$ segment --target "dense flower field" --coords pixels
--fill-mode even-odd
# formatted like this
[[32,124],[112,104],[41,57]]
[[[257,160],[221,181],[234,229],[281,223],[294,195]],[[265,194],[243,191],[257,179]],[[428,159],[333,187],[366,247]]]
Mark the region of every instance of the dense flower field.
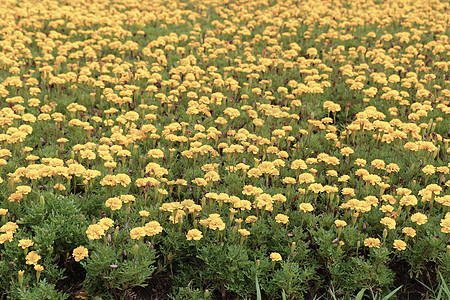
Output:
[[0,0],[0,287],[1,299],[65,299],[70,297],[104,299],[150,299],[157,296],[178,299],[347,299],[415,298],[450,299],[450,178],[449,1],[432,0],[343,1],[205,0],[59,0]]

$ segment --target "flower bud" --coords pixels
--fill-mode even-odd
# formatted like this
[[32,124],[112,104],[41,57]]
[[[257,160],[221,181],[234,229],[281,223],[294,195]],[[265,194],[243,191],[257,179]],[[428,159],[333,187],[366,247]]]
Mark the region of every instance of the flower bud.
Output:
[[296,247],[296,242],[292,242],[291,247],[291,253],[294,252],[294,251]]
[[24,272],[26,271],[22,270],[19,270],[18,273],[18,279],[20,288],[22,288],[23,284],[23,280]]

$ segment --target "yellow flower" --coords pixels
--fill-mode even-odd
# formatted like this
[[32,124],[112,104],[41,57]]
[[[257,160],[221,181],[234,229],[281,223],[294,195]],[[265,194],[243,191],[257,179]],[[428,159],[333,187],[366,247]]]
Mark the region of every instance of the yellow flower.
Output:
[[189,230],[186,236],[187,240],[193,240],[197,241],[200,240],[203,236],[201,231],[197,229],[193,229]]
[[351,148],[349,147],[345,147],[340,150],[340,151],[343,156],[349,156],[349,155],[354,153],[354,150]]
[[402,232],[406,234],[407,236],[414,237],[416,236],[416,230],[412,229],[414,228],[408,227],[406,227],[402,229]]
[[250,215],[252,216],[248,216],[245,220],[245,221],[247,224],[256,222],[258,219],[256,216]]
[[8,222],[1,227],[0,228],[0,232],[12,233],[16,233],[15,232],[19,227],[16,223],[12,222]]
[[315,180],[313,175],[309,173],[303,173],[299,175],[298,183],[299,182],[301,184],[308,184],[314,182]]
[[32,251],[28,253],[26,257],[26,264],[31,264],[36,265],[37,263],[41,258],[41,257],[37,252],[33,251]]
[[134,239],[138,240],[146,235],[145,227],[134,227],[130,232],[130,236],[133,240]]
[[32,240],[28,239],[21,239],[19,242],[18,246],[21,247],[23,248],[21,249],[25,249],[29,247],[34,245],[34,242]]
[[415,206],[418,202],[417,198],[413,195],[404,195],[400,200],[400,205],[405,206]]
[[415,222],[419,225],[423,225],[423,224],[427,223],[427,216],[421,213],[416,213],[411,216],[411,221]]
[[442,228],[441,231],[444,233],[450,233],[450,216],[449,218],[445,218],[441,220],[440,224]]
[[135,202],[136,198],[132,195],[122,195],[118,198],[124,203]]
[[396,227],[396,221],[394,219],[387,217],[385,217],[381,219],[380,223],[388,227],[388,229],[395,229]]
[[163,227],[161,226],[159,222],[155,221],[151,221],[145,224],[145,229],[146,235],[151,236],[153,236],[162,232],[163,231]]
[[3,244],[8,241],[10,242],[12,241],[14,237],[12,232],[7,232],[5,233],[0,235],[0,244]]
[[81,261],[83,259],[88,256],[88,249],[82,246],[76,247],[73,251],[72,255],[77,262]]
[[300,211],[302,211],[304,213],[313,211],[314,210],[313,206],[309,203],[302,203],[299,205]]
[[[354,163],[359,166],[364,167],[366,164],[366,160],[364,159],[357,158],[359,159],[356,159]],[[357,173],[356,175],[358,175]]]
[[238,231],[241,235],[241,236],[245,237],[250,235],[250,232],[248,230],[244,229],[239,229]]
[[280,254],[276,252],[272,252],[270,255],[271,260],[274,261],[281,261],[282,259],[281,255]]
[[335,222],[334,222],[336,226],[336,227],[340,228],[338,227],[343,227],[347,226],[347,223],[345,221],[341,220],[335,220]]
[[118,174],[115,176],[115,180],[117,184],[121,184],[124,188],[125,187],[132,182],[129,176],[125,174]]
[[376,247],[376,248],[380,248],[380,244],[381,244],[379,239],[377,238],[368,238],[364,240],[364,245],[367,246],[371,248]]
[[283,214],[277,214],[276,218],[275,216],[275,221],[278,223],[287,224],[289,221],[289,217]]
[[143,217],[148,217],[149,216],[149,212],[145,210],[141,210],[143,211],[139,211],[140,216]]
[[122,201],[117,197],[111,197],[113,198],[109,198],[105,203],[105,206],[108,207],[113,211],[120,209],[122,206]]
[[435,173],[436,168],[432,165],[429,165],[425,166],[423,169],[422,167],[422,172],[426,174],[427,175],[431,175]]
[[183,210],[177,210],[175,214],[176,215],[171,215],[169,218],[169,220],[173,222],[175,224],[177,224],[181,219],[182,221],[183,216],[187,215],[186,214]]
[[44,269],[44,267],[38,264],[37,263],[34,267],[34,269],[38,272],[42,272]]
[[407,250],[406,249],[406,245],[407,245],[404,241],[400,240],[394,240],[393,246],[395,246],[393,247],[399,251]]
[[114,222],[112,219],[108,218],[104,218],[100,219],[97,223],[99,225],[106,231],[107,230],[111,227],[113,226]]
[[309,185],[308,190],[314,192],[316,194],[321,193],[319,192],[324,192],[324,186],[323,188],[322,184],[318,183],[313,183]]
[[104,229],[101,225],[95,224],[91,225],[90,225],[86,231],[87,236],[89,240],[92,240],[99,239],[105,234],[105,230]]
[[217,230],[217,229],[221,231],[225,229],[225,224],[222,220],[219,214],[211,214],[208,218],[207,220],[209,220],[208,227],[213,230]]

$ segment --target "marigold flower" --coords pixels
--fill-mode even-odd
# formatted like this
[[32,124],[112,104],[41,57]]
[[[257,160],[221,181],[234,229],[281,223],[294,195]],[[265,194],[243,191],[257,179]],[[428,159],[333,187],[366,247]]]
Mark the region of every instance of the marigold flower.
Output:
[[94,225],[90,225],[86,231],[87,236],[89,240],[91,240],[100,239],[105,233],[105,231],[103,227],[97,224],[92,224]]
[[143,211],[139,211],[140,216],[143,217],[148,217],[149,216],[149,212],[145,210],[141,210]]
[[416,213],[411,216],[411,220],[419,225],[423,225],[423,224],[427,223],[428,217],[425,215],[421,213]]
[[104,218],[100,219],[97,223],[99,225],[106,231],[107,230],[111,227],[113,226],[114,222],[112,219],[108,218]]
[[381,219],[380,223],[388,227],[388,229],[395,229],[396,227],[396,221],[394,219],[387,217],[385,217]]
[[278,223],[287,224],[289,221],[289,217],[283,214],[277,214],[276,218],[275,216],[275,221]]
[[139,240],[140,239],[146,235],[146,232],[145,227],[135,227],[130,231],[130,235],[131,239]]
[[37,263],[41,258],[41,257],[36,251],[32,251],[28,253],[26,257],[26,264],[31,264],[36,265]]
[[42,272],[44,269],[44,267],[38,264],[37,263],[34,267],[35,271],[40,272]]
[[341,220],[335,220],[335,226],[339,228],[339,227],[343,227],[347,226],[347,223],[345,221]]
[[351,148],[349,147],[345,147],[340,150],[340,151],[343,156],[349,156],[349,155],[354,153],[354,150]]
[[241,235],[241,236],[245,237],[250,235],[250,232],[248,230],[244,229],[239,229],[238,231]]
[[248,216],[245,220],[245,221],[247,224],[256,222],[258,219],[256,216]]
[[300,211],[302,211],[304,213],[313,211],[314,209],[312,205],[313,204],[307,203],[301,203],[299,206]]
[[88,256],[88,249],[82,246],[79,246],[73,250],[72,256],[74,257],[75,261],[79,262],[80,261],[86,257]]
[[393,246],[395,246],[393,247],[399,251],[407,250],[406,249],[406,245],[407,245],[404,241],[400,240],[394,240]]
[[201,239],[203,236],[201,231],[197,229],[192,229],[188,231],[186,235],[187,240],[193,240],[197,241]]
[[145,224],[145,229],[146,235],[151,236],[153,236],[162,232],[163,231],[163,227],[161,226],[159,222],[155,221],[151,221]]
[[412,229],[414,228],[408,227],[406,227],[402,229],[402,232],[406,234],[407,236],[414,237],[416,236],[416,230]]
[[274,261],[281,261],[282,259],[281,255],[280,254],[276,252],[272,252],[270,255],[271,260]]
[[423,168],[422,167],[422,172],[426,174],[427,175],[431,175],[435,173],[436,169],[433,165],[428,165]]
[[380,248],[381,243],[379,239],[377,238],[366,238],[364,241],[364,245],[369,247],[371,248],[375,247],[376,248]]
[[23,249],[25,249],[29,247],[34,245],[34,242],[32,240],[28,239],[21,239],[19,242],[18,246],[22,248]]
[[0,232],[12,233],[16,233],[15,232],[19,227],[16,223],[12,222],[8,222],[1,227],[0,228]]
[[113,211],[120,209],[122,206],[122,201],[117,197],[111,197],[113,198],[109,198],[105,203],[105,206],[110,208]]
[[449,218],[445,217],[447,218],[442,219],[440,223],[441,227],[442,227],[441,230],[444,233],[450,233],[450,216]]

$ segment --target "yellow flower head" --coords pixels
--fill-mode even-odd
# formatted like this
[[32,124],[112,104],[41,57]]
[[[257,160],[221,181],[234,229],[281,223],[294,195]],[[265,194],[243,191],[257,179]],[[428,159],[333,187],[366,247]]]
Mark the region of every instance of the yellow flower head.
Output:
[[371,248],[375,247],[376,248],[380,248],[380,244],[381,244],[380,240],[377,238],[368,238],[364,240],[364,245],[369,247]]
[[399,251],[407,250],[406,249],[406,245],[407,245],[404,241],[400,240],[395,240],[393,244],[394,248],[398,250]]
[[161,226],[159,222],[155,221],[151,221],[145,224],[145,231],[147,236],[153,236],[162,232],[163,231],[163,227]]
[[427,223],[428,217],[425,215],[421,213],[416,213],[411,216],[411,220],[419,225],[423,225],[423,224]]
[[146,232],[145,227],[135,227],[130,231],[130,235],[131,239],[133,239],[137,240],[141,239],[141,238],[146,236]]
[[37,252],[33,251],[32,251],[28,253],[26,257],[26,264],[31,264],[36,265],[37,263],[41,258],[41,257]]
[[77,262],[81,261],[83,259],[88,256],[88,249],[82,246],[76,247],[73,251],[72,255]]
[[23,248],[21,249],[25,249],[29,247],[34,245],[34,242],[32,240],[28,239],[21,239],[19,242],[18,246]]
[[275,216],[275,221],[278,223],[287,224],[289,221],[289,217],[283,214],[277,214],[276,218]]
[[243,237],[249,236],[250,234],[250,232],[248,230],[244,229],[239,229],[238,231],[241,235]]
[[304,212],[302,213],[310,212],[314,210],[313,206],[309,203],[301,203],[299,206],[300,211]]
[[345,221],[341,220],[335,220],[335,222],[334,222],[336,226],[336,227],[340,228],[338,227],[343,227],[347,226],[347,223]]
[[193,229],[189,230],[186,236],[187,240],[193,240],[197,241],[200,240],[203,236],[201,231],[197,229]]
[[280,254],[276,252],[272,252],[270,255],[271,260],[274,261],[281,261],[282,259],[281,255]]
[[91,225],[90,225],[86,231],[87,236],[89,240],[92,240],[99,239],[105,234],[105,230],[104,229],[101,225],[95,224]]

